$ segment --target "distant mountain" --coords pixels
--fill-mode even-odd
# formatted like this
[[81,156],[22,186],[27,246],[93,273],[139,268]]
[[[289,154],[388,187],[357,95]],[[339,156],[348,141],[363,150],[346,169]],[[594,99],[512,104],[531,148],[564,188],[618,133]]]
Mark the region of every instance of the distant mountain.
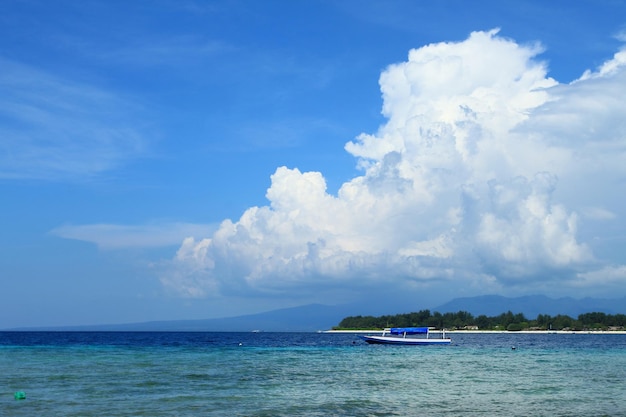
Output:
[[[280,309],[257,314],[225,318],[194,320],[156,321],[137,323],[105,325],[47,327],[11,329],[16,330],[43,331],[47,330],[58,331],[252,331],[257,330],[261,331],[308,332],[329,329],[339,324],[344,317],[360,315],[381,315],[371,310],[371,306],[356,304],[337,306],[330,306],[318,304],[311,304],[299,307]],[[600,299],[586,298],[582,299],[564,298],[554,299],[540,295],[510,298],[496,295],[488,295],[466,298],[458,298],[429,310],[440,313],[466,311],[476,316],[480,315],[495,316],[510,311],[516,314],[523,313],[528,319],[534,319],[539,314],[559,315],[564,314],[574,318],[584,312],[603,312],[609,314],[626,314],[626,297],[619,299]],[[384,313],[385,314],[400,314],[429,308],[426,306],[417,306],[413,309]]]
[[590,312],[603,312],[609,314],[626,314],[626,297],[619,299],[600,299],[590,298],[576,299],[569,297],[555,299],[540,295],[523,296],[512,298],[496,295],[487,295],[474,297],[456,298],[431,310],[442,313],[451,312],[466,311],[476,316],[480,315],[495,316],[508,311],[515,313],[523,313],[528,319],[534,319],[539,314],[557,315],[562,314],[575,318],[580,314]]
[[336,325],[346,316],[352,314],[348,306],[329,306],[318,304],[312,304],[299,307],[280,309],[262,313],[225,318],[190,320],[156,321],[136,323],[104,325],[68,326],[11,329],[16,330],[43,331],[49,330],[58,331],[253,331],[257,330],[261,331],[306,332],[322,330],[326,330]]

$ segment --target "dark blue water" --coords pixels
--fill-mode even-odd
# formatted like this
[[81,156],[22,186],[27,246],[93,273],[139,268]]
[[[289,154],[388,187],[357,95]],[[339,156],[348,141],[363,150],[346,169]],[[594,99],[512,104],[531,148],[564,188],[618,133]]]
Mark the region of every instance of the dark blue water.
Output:
[[[626,335],[561,334],[452,334],[453,344],[449,346],[394,346],[368,345],[352,334],[282,333],[34,332],[2,332],[0,336],[0,416],[296,416],[465,416],[504,415],[517,416],[626,415]],[[23,390],[27,399],[15,400],[13,394]]]

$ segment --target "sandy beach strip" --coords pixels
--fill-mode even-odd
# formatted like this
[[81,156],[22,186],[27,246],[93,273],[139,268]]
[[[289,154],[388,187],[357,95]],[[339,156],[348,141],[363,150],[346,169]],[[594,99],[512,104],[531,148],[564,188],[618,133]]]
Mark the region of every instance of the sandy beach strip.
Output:
[[[579,331],[565,330],[524,330],[518,331],[496,330],[446,330],[445,334],[576,334],[613,335],[625,335],[626,331],[622,330],[616,331],[603,331],[583,330]],[[362,334],[381,333],[382,330],[375,329],[377,330],[329,330],[323,331],[320,333],[355,334]],[[441,330],[434,330],[430,333],[441,333]]]

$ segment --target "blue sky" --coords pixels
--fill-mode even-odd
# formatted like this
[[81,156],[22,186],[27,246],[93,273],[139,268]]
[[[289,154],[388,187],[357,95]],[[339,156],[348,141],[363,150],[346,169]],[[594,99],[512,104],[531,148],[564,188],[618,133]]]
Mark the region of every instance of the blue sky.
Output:
[[267,1],[7,1],[0,3],[0,271],[0,327],[70,325],[223,317],[313,303],[355,303],[357,314],[408,311],[431,307],[455,297],[483,294],[618,297],[626,295],[626,207],[624,203],[626,143],[626,3],[619,1],[480,1]]

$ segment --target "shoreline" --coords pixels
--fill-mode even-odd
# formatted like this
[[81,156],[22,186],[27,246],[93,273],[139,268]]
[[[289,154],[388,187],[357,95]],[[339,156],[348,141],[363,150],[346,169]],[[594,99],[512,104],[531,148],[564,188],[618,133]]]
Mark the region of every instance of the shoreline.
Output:
[[[445,334],[576,334],[580,335],[584,334],[611,335],[626,335],[626,330],[610,331],[600,331],[585,330],[581,331],[563,330],[524,330],[518,331],[496,330],[446,330]],[[331,330],[321,331],[321,333],[336,334],[362,334],[381,333],[382,330],[375,329],[377,330]],[[435,330],[430,333],[441,333],[441,330]]]

